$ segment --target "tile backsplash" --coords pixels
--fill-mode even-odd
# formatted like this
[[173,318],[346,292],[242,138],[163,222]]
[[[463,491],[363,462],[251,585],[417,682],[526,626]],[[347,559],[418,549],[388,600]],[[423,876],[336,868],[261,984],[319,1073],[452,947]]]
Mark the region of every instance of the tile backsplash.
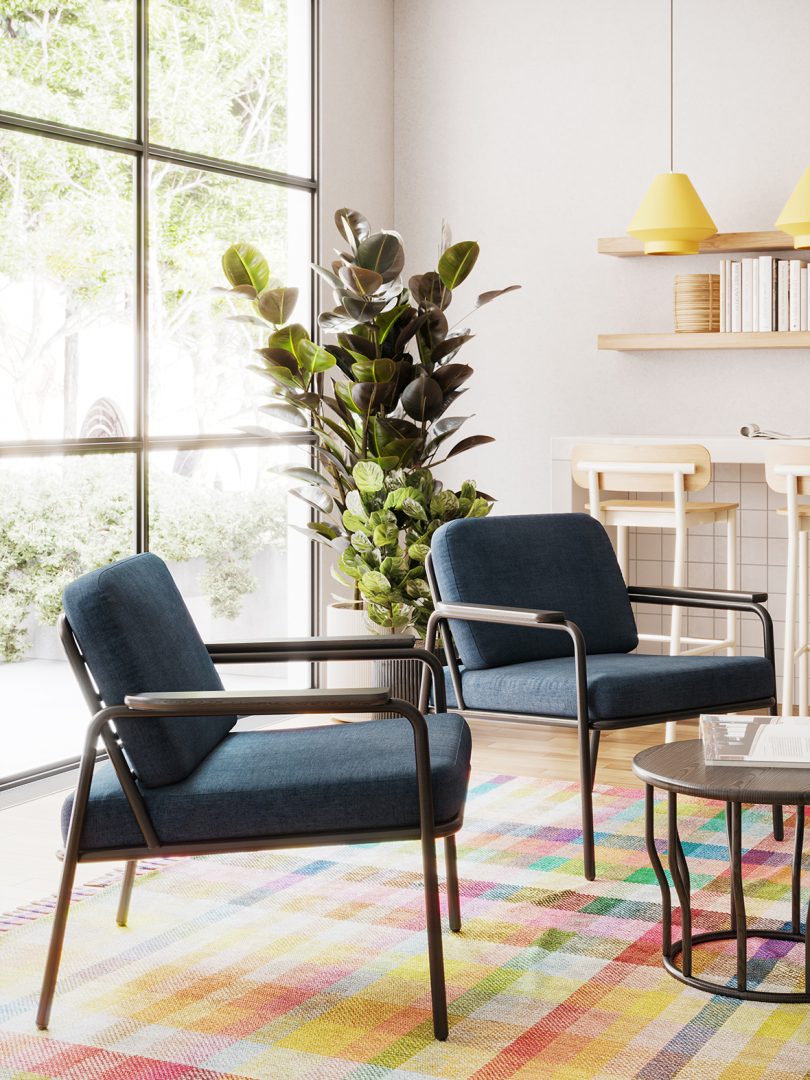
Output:
[[[766,484],[763,465],[715,464],[712,471],[712,481],[703,491],[690,494],[689,500],[739,503],[737,551],[739,588],[746,590],[765,590],[769,595],[767,606],[774,621],[778,686],[781,690],[784,632],[787,550],[786,517],[777,513],[777,509],[785,505],[785,496],[771,491]],[[650,586],[673,584],[674,531],[659,529],[629,529],[629,582]],[[726,529],[721,525],[695,526],[689,530],[687,549],[687,584],[694,587],[726,588]],[[690,636],[725,638],[725,613],[710,613],[692,610],[685,613],[682,631]],[[762,639],[760,624],[755,615],[738,616],[738,652],[743,655],[761,655]],[[640,633],[668,633],[670,618],[659,607],[636,605],[636,614]],[[668,652],[668,646],[645,642],[639,648],[646,652]]]

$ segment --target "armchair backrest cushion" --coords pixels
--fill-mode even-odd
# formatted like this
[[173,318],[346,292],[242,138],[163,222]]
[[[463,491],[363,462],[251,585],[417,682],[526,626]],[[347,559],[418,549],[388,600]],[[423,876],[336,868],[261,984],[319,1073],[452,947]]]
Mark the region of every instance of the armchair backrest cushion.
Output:
[[[125,695],[142,692],[223,690],[222,683],[167,566],[156,556],[148,553],[131,557],[84,575],[67,586],[62,597],[66,616],[106,707],[123,703]],[[140,782],[147,787],[158,787],[184,780],[236,724],[236,716],[117,719],[116,726],[126,755]]]
[[[476,603],[497,606],[561,611],[583,631],[588,653],[627,653],[638,645],[637,631],[626,586],[604,526],[586,514],[570,513],[460,519],[444,524],[432,537],[431,558],[442,601]],[[463,665],[472,670],[569,655],[574,651],[572,641],[564,631],[453,621],[452,631]]]

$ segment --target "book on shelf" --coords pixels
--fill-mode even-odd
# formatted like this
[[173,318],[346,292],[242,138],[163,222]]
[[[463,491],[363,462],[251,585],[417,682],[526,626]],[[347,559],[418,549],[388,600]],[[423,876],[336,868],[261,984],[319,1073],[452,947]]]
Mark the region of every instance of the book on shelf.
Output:
[[731,713],[723,715],[700,715],[700,737],[703,744],[705,764],[715,766],[739,766],[810,769],[810,717],[755,716]]
[[801,259],[781,259],[766,255],[738,260],[720,259],[719,288],[720,332],[787,332],[810,331],[810,267]]

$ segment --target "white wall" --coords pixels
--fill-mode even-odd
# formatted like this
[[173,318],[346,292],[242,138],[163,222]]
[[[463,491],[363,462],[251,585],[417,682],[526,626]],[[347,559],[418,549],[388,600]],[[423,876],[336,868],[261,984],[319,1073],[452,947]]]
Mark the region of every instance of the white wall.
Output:
[[[321,261],[328,265],[332,257],[332,249],[341,242],[333,221],[334,210],[347,206],[363,212],[375,227],[392,227],[394,197],[393,0],[321,0],[320,127],[320,239]],[[331,295],[326,295],[325,304],[331,304]]]
[[[442,216],[451,221],[456,239],[477,238],[483,248],[477,269],[450,310],[460,316],[478,291],[518,282],[524,287],[475,315],[476,338],[463,354],[477,369],[462,410],[479,414],[464,430],[492,433],[498,442],[465,455],[448,478],[470,476],[500,500],[499,513],[549,509],[549,439],[554,434],[730,434],[748,420],[789,432],[810,428],[810,367],[806,352],[598,353],[595,336],[601,331],[672,329],[671,279],[676,272],[716,272],[716,259],[614,259],[594,254],[598,235],[622,235],[653,174],[668,168],[668,3],[657,0],[395,0],[395,222],[405,238],[409,273],[432,267]],[[810,157],[807,57],[810,40],[810,4],[805,0],[676,0],[675,71],[675,168],[688,172],[721,231],[769,228]]]

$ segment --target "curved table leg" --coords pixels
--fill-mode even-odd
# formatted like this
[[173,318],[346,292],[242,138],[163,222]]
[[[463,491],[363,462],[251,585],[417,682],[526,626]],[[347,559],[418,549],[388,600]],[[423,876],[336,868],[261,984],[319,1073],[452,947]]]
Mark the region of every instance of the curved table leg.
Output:
[[792,916],[792,931],[797,934],[801,932],[801,912],[800,908],[801,892],[801,878],[802,858],[805,822],[804,817],[804,807],[797,805],[796,812],[794,847],[791,886]]
[[745,904],[742,882],[741,803],[734,802],[731,807],[731,877],[736,915],[737,977],[737,990],[747,990],[747,932]]
[[675,792],[668,792],[669,868],[677,894],[681,911],[681,933],[684,976],[690,977],[692,973],[692,940],[689,872],[677,828],[677,796]]
[[[727,837],[727,843],[729,851],[729,868],[731,868],[732,860],[732,804],[729,802],[725,802],[725,821]],[[733,885],[730,889],[730,929],[736,934],[737,922]]]
[[661,892],[662,912],[662,953],[664,957],[671,958],[672,937],[671,932],[671,901],[670,888],[655,844],[654,827],[654,788],[648,783],[645,787],[645,839],[648,855]]

